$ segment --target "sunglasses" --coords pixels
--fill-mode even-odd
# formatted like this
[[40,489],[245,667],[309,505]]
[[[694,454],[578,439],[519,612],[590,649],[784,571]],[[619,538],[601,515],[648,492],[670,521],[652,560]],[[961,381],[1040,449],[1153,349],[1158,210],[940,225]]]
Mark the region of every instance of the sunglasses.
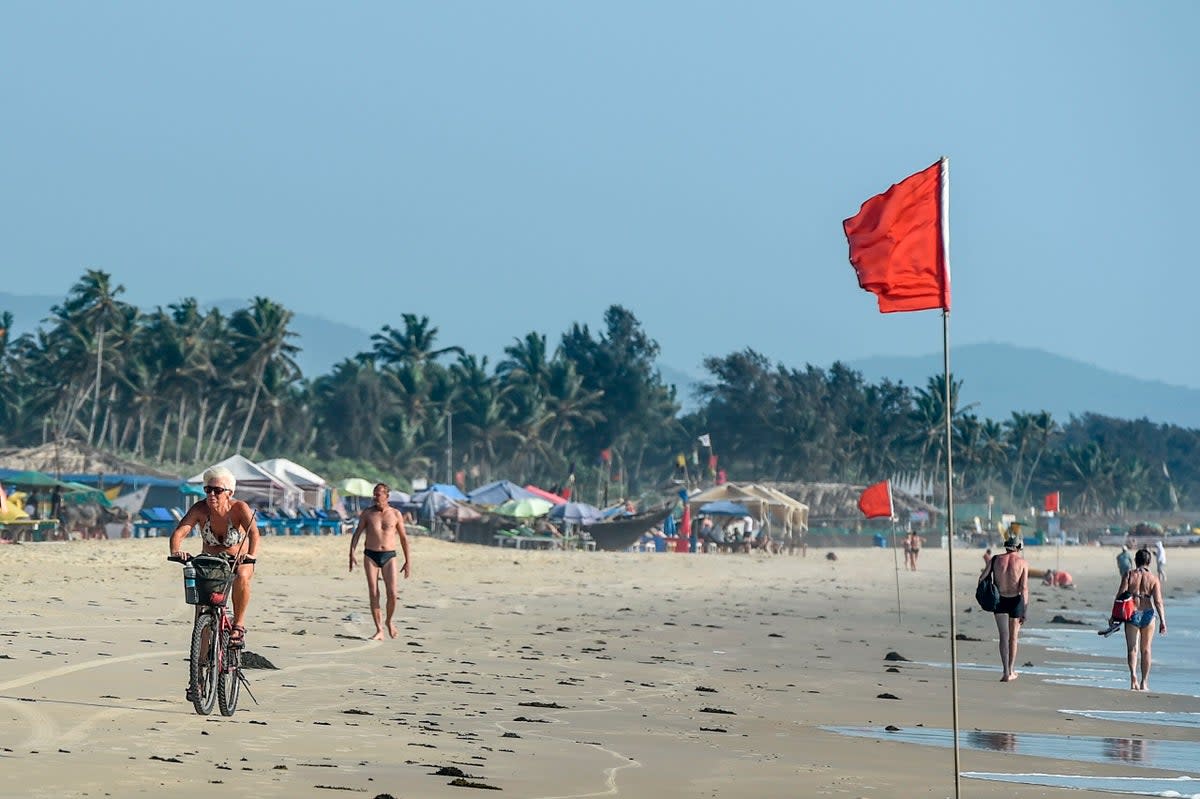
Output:
[[219,495],[224,492],[228,492],[231,490],[224,487],[218,486],[204,486],[204,492],[209,495]]

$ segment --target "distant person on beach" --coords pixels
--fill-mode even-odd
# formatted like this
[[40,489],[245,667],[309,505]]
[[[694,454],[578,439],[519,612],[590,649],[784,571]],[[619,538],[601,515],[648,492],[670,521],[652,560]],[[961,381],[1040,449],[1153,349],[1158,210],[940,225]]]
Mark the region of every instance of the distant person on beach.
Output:
[[1017,680],[1018,674],[1015,669],[1020,628],[1025,621],[1028,602],[1028,566],[1022,555],[1023,544],[1019,534],[1019,528],[1010,528],[1010,536],[1004,543],[1006,553],[992,557],[991,564],[995,581],[1001,595],[1000,604],[994,614],[999,636],[999,651],[1002,667],[1002,682]]
[[1127,543],[1122,545],[1121,549],[1116,557],[1117,565],[1121,577],[1124,578],[1133,567],[1133,559],[1130,553],[1130,547]]
[[1130,674],[1131,690],[1148,691],[1148,678],[1151,668],[1151,650],[1154,633],[1153,623],[1157,612],[1159,633],[1166,635],[1167,628],[1160,580],[1150,570],[1151,552],[1144,548],[1137,551],[1135,558],[1135,568],[1126,574],[1119,586],[1117,596],[1127,591],[1134,597],[1135,611],[1131,619],[1124,623],[1127,648],[1127,661]]
[[207,470],[203,476],[205,499],[193,504],[177,525],[170,538],[169,545],[170,555],[188,560],[191,555],[181,550],[185,539],[195,527],[203,542],[203,553],[209,555],[225,555],[232,559],[236,577],[233,584],[233,628],[229,643],[234,646],[244,646],[246,630],[245,619],[251,597],[251,588],[260,536],[254,512],[245,501],[232,499],[237,480],[230,470],[220,465]]
[[382,640],[384,635],[384,619],[380,601],[378,581],[382,577],[386,592],[386,622],[388,634],[394,639],[398,637],[398,630],[393,621],[397,599],[397,578],[396,545],[398,540],[403,553],[404,562],[401,568],[406,580],[411,576],[411,563],[409,545],[401,513],[388,504],[390,489],[385,483],[378,483],[373,490],[374,504],[362,511],[350,544],[348,571],[352,572],[357,562],[355,553],[360,536],[365,532],[363,566],[368,586],[369,603],[376,631],[369,640]]
[[1075,587],[1072,576],[1067,572],[1062,570],[1047,569],[1043,578],[1043,584],[1047,586],[1051,586],[1059,588],[1074,589]]
[[1157,575],[1160,582],[1165,583],[1166,577],[1165,569],[1167,558],[1163,540],[1159,539],[1155,545],[1155,556]]
[[909,571],[917,571],[917,564],[922,544],[924,543],[923,538],[918,535],[915,531],[910,531],[906,537],[905,542],[905,550],[906,566]]

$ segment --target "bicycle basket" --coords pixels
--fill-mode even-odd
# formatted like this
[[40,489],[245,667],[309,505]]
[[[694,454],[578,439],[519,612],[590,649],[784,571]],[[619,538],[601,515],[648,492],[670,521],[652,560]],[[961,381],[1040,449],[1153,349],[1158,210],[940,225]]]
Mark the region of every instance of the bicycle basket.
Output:
[[196,581],[197,593],[200,605],[224,605],[229,593],[228,589],[231,582],[232,570],[228,561],[222,557],[207,555],[197,555],[190,560],[196,571]]

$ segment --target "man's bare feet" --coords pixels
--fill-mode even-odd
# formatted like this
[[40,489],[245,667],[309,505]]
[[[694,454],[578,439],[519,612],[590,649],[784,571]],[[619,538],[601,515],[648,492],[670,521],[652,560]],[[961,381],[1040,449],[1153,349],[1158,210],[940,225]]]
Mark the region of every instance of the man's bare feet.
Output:
[[1001,682],[1006,682],[1015,681],[1019,675],[1015,672],[1012,673],[1001,678]]
[[378,628],[375,634],[368,639],[370,640],[383,640],[383,630]]
[[398,629],[394,623],[389,622],[388,627],[389,633],[392,639],[396,639],[398,636]]

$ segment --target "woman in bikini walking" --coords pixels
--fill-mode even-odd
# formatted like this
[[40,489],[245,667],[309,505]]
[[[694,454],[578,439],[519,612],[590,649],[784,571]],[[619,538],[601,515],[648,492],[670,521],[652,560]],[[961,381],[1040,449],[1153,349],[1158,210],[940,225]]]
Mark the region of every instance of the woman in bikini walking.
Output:
[[212,467],[203,474],[205,499],[194,504],[180,521],[170,538],[170,555],[190,558],[181,548],[185,539],[195,527],[203,542],[203,554],[225,555],[232,559],[236,575],[233,585],[233,629],[230,645],[245,646],[245,618],[251,595],[251,588],[260,536],[254,512],[245,502],[231,498],[237,483],[234,474],[224,467]]
[[[1157,611],[1158,632],[1165,635],[1167,628],[1160,580],[1150,570],[1151,552],[1144,548],[1137,551],[1135,558],[1135,567],[1122,578],[1117,595],[1127,591],[1133,596],[1136,609],[1131,619],[1125,622],[1125,633],[1127,645],[1127,658],[1132,690],[1148,691],[1148,678],[1151,668],[1151,648],[1154,635],[1154,623]],[[1140,679],[1138,673],[1140,661]]]

